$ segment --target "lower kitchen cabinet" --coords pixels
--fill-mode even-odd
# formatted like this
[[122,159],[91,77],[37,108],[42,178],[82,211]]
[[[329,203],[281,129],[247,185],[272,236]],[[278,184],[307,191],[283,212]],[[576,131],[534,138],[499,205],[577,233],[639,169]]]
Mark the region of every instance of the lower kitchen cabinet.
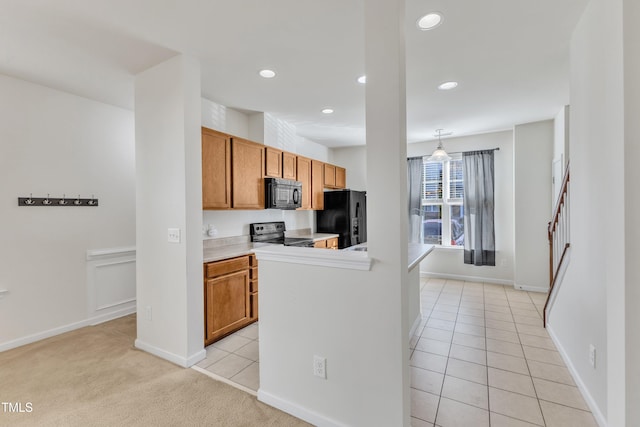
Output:
[[314,248],[320,248],[337,250],[338,248],[338,239],[339,238],[336,237],[332,238],[315,241],[314,244]]
[[258,316],[258,302],[257,261],[254,255],[246,255],[204,264],[205,339],[205,346],[210,344],[229,334],[234,332],[257,320]]
[[338,238],[336,237],[328,239],[327,240],[327,248],[337,250],[338,248]]

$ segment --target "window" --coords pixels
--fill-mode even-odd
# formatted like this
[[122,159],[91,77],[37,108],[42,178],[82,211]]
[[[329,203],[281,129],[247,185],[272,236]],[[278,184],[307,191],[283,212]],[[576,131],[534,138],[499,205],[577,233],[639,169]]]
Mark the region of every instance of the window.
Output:
[[450,161],[430,161],[424,156],[423,163],[422,186],[422,241],[427,244],[434,244],[446,246],[464,246],[463,193],[464,191],[462,161],[461,155],[453,155]]

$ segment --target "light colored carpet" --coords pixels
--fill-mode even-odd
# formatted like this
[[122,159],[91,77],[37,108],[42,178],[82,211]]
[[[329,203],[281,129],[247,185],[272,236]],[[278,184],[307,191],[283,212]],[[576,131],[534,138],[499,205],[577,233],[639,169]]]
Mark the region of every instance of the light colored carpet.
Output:
[[0,426],[248,426],[309,426],[304,422],[257,401],[255,397],[189,369],[185,369],[134,348],[136,321],[133,315],[98,325],[77,330],[25,346],[0,353],[0,402],[20,402],[24,409],[27,402],[31,402],[33,410],[29,413],[9,413],[0,406]]

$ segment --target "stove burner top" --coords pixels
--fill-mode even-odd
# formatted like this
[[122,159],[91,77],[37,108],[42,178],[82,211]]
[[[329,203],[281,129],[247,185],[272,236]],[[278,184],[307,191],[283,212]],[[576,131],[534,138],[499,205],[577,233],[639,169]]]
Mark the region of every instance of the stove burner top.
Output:
[[308,238],[285,237],[285,226],[284,222],[269,222],[267,223],[254,223],[250,224],[250,234],[252,242],[270,243],[277,244],[282,244],[286,246],[313,247],[313,240]]

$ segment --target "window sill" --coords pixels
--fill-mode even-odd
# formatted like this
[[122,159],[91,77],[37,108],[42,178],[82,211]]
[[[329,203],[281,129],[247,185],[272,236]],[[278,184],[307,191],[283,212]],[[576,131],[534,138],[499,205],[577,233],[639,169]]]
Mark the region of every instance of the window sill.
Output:
[[456,246],[438,245],[434,245],[434,249],[436,249],[441,250],[439,249],[446,250],[453,250],[455,251],[464,250],[464,246]]

